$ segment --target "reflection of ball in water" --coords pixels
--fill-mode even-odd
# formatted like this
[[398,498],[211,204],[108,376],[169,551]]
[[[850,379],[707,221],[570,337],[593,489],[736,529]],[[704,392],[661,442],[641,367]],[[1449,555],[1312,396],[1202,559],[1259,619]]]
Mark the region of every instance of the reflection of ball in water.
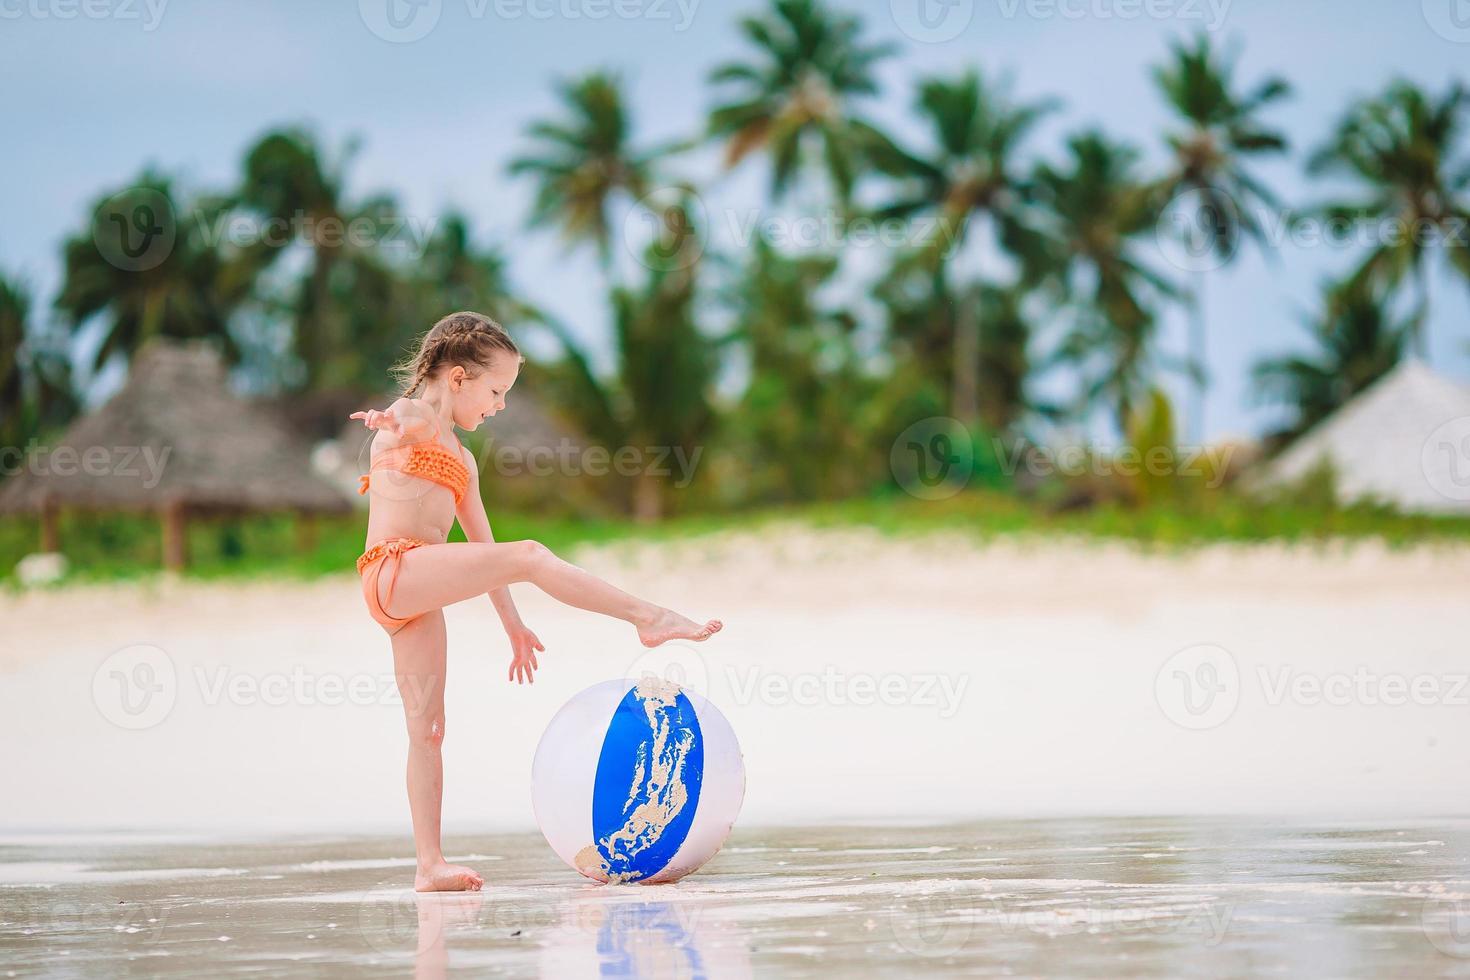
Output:
[[604,681],[577,694],[553,717],[538,746],[533,766],[533,802],[539,827],[555,852],[578,872],[602,882],[672,883],[697,869],[715,854],[728,835],[744,798],[744,766],[736,738],[724,715],[701,695],[647,674],[641,679]]

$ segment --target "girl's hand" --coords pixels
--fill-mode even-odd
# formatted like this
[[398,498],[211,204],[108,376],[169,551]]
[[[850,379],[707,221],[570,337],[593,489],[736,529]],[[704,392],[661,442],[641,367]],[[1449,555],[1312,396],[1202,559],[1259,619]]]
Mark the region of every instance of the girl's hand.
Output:
[[507,627],[507,634],[510,640],[513,656],[508,675],[508,680],[514,680],[518,683],[534,683],[534,671],[539,667],[534,650],[544,652],[544,647],[534,633],[522,624]]
[[383,411],[371,410],[353,413],[349,418],[363,420],[366,427],[371,429],[388,431],[399,437],[403,437],[404,431],[403,425],[390,408]]

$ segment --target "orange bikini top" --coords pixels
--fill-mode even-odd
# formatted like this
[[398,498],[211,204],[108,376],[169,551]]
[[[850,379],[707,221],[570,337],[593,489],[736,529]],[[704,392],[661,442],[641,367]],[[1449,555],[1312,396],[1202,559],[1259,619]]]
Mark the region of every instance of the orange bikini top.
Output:
[[[384,451],[372,462],[370,470],[391,469],[436,483],[451,490],[458,506],[467,490],[470,472],[459,454],[448,449],[435,439],[422,442],[397,446]],[[360,476],[359,495],[368,493],[371,474]]]

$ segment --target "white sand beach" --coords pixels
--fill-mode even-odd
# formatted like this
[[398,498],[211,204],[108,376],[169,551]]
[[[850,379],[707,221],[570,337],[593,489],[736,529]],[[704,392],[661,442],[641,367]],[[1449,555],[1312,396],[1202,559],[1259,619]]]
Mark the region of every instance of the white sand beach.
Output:
[[[533,828],[528,781],[533,750],[546,721],[571,694],[598,681],[675,664],[683,681],[705,690],[732,720],[748,766],[743,826],[868,821],[912,823],[996,817],[1221,814],[1434,816],[1466,813],[1470,799],[1462,758],[1470,733],[1470,548],[1391,550],[1379,545],[1212,547],[1182,555],[1144,553],[1120,544],[1017,540],[981,546],[949,537],[895,540],[861,532],[793,530],[584,549],[567,556],[625,587],[695,616],[721,616],[727,629],[709,644],[646,652],[624,625],[557,605],[529,586],[514,590],[524,617],[548,647],[534,687],[506,683],[507,645],[488,600],[451,606],[446,761],[446,830],[470,833]],[[308,583],[208,584],[161,580],[146,586],[79,587],[0,598],[1,781],[10,788],[0,823],[11,830],[122,829],[407,832],[402,726],[386,636],[368,617],[352,573]]]

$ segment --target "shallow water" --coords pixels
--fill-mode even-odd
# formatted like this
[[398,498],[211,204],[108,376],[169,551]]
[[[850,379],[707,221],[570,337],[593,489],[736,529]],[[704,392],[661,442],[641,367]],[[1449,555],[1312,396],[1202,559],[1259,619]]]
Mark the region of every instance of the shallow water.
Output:
[[1470,820],[1335,824],[1194,818],[994,822],[941,826],[740,829],[713,863],[676,886],[593,886],[560,864],[536,834],[455,838],[451,858],[479,868],[488,881],[482,894],[416,896],[405,838],[188,839],[174,844],[152,835],[8,834],[0,841],[0,974],[9,976],[302,975],[441,975],[683,977],[912,975],[1219,976],[1470,976]]

